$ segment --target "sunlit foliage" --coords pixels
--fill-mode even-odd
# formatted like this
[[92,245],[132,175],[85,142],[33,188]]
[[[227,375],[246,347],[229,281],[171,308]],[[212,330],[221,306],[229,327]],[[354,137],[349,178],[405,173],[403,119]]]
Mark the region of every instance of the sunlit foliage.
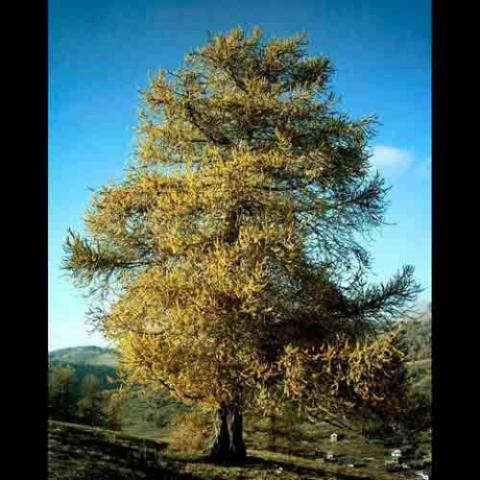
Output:
[[209,409],[225,404],[271,411],[286,401],[296,403],[310,414],[330,415],[345,411],[398,410],[405,375],[399,333],[391,330],[391,320],[406,313],[418,290],[409,266],[384,285],[372,285],[367,282],[371,259],[362,245],[365,235],[383,223],[386,187],[381,176],[372,172],[368,144],[375,118],[353,119],[337,109],[338,103],[328,84],[334,68],[325,56],[307,56],[305,35],[265,41],[258,28],[249,35],[237,28],[229,33],[212,36],[205,46],[188,54],[184,66],[175,72],[162,71],[155,75],[143,95],[136,157],[123,182],[97,190],[85,218],[86,236],[71,232],[67,240],[65,265],[79,285],[91,287],[94,301],[93,319],[100,330],[118,346],[126,383],[166,389],[185,402],[197,402]]

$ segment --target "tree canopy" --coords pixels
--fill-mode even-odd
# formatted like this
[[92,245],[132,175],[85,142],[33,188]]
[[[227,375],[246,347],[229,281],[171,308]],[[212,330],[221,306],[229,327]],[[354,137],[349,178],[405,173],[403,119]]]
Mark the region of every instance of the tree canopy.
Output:
[[136,155],[122,182],[104,187],[95,193],[85,219],[86,235],[70,232],[66,244],[65,266],[80,285],[92,287],[94,323],[119,347],[126,382],[167,389],[176,397],[214,408],[235,404],[242,410],[253,408],[270,410],[286,400],[295,402],[311,413],[369,409],[395,411],[404,374],[399,332],[391,329],[391,320],[406,313],[419,290],[413,278],[413,267],[407,266],[385,284],[369,284],[370,257],[363,245],[367,235],[384,222],[386,186],[382,177],[371,169],[369,144],[376,118],[353,119],[338,109],[339,102],[329,86],[334,67],[325,56],[308,56],[306,35],[265,40],[259,28],[248,35],[240,27],[228,33],[211,36],[205,46],[188,53],[183,66],[175,72],[159,71],[142,95]]

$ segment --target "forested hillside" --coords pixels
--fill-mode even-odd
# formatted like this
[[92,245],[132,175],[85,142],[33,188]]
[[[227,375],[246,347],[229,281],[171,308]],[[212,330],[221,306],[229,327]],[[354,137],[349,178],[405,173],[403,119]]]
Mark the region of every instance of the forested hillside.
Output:
[[408,345],[410,360],[423,360],[431,357],[432,337],[432,323],[431,306],[429,305],[427,309],[415,317],[404,322],[405,324],[406,340]]

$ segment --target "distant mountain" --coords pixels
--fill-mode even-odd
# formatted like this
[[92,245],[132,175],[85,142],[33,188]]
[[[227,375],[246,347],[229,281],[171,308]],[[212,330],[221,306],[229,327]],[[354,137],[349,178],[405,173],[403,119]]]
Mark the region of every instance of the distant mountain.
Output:
[[67,363],[75,365],[86,365],[97,366],[116,367],[118,363],[118,358],[115,352],[111,349],[94,346],[80,346],[78,347],[73,347],[56,350],[49,352],[49,361]]
[[[118,363],[118,357],[114,350],[95,346],[80,346],[60,349],[49,352],[49,365],[52,372],[58,367],[71,366],[74,370],[74,379],[71,391],[72,398],[75,403],[83,397],[82,382],[87,375],[95,375],[100,382],[102,390],[108,391],[116,390],[119,386],[117,367]],[[169,398],[165,395],[161,395],[153,402],[141,396],[137,391],[129,393],[122,406],[123,428],[128,433],[150,437],[157,438],[162,430],[168,427],[175,416],[180,413],[189,410],[184,405]]]
[[[75,372],[75,377],[72,394],[75,399],[81,398],[81,387],[83,380],[87,375],[92,374],[98,378],[103,389],[109,390],[118,388],[117,373],[116,369],[118,362],[117,356],[113,350],[96,346],[81,346],[75,347],[60,349],[49,352],[49,365],[52,370],[59,366],[72,366]],[[112,384],[111,380],[114,380]]]

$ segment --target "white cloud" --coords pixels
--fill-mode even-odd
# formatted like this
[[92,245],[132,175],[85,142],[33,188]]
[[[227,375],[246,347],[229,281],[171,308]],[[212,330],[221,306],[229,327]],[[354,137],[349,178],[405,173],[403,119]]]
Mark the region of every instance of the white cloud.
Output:
[[413,154],[408,150],[400,149],[395,147],[383,145],[378,145],[373,148],[373,154],[371,160],[373,168],[377,169],[383,174],[389,176],[396,176],[406,171],[411,165],[413,161]]

